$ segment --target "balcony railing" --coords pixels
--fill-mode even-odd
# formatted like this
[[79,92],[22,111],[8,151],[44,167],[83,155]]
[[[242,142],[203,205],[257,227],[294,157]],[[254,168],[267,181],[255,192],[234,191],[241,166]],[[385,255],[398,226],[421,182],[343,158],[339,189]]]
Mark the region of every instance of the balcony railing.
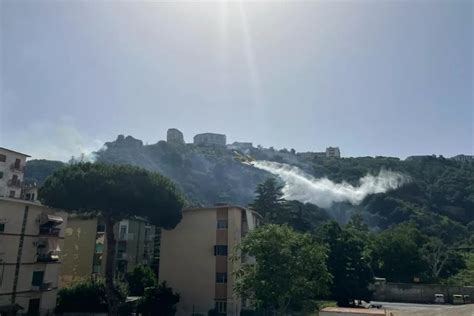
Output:
[[10,165],[10,169],[13,171],[17,171],[24,172],[25,170],[25,166],[23,165],[18,165],[14,163]]
[[59,257],[58,254],[52,253],[38,253],[37,256],[37,262],[49,263],[50,262],[57,262],[59,261]]
[[134,234],[132,233],[120,233],[118,239],[120,241],[126,241],[133,240],[134,238]]
[[47,226],[40,226],[39,233],[40,236],[47,236],[58,237],[60,232],[60,228],[53,227]]
[[10,179],[9,181],[8,179],[7,185],[13,187],[19,187],[19,189],[22,185],[22,181],[18,179]]
[[43,291],[48,291],[52,289],[52,283],[50,282],[45,282],[38,285],[32,285],[32,286],[31,290],[34,291],[42,292]]
[[122,252],[118,252],[120,253],[117,253],[117,259],[120,260],[127,260],[128,256],[127,253]]

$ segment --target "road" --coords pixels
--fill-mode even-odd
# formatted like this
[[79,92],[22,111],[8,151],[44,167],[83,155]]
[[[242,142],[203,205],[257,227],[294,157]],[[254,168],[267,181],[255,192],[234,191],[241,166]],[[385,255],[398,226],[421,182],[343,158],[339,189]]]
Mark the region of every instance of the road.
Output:
[[372,301],[371,304],[380,304],[388,311],[393,312],[393,316],[412,315],[425,315],[429,316],[434,315],[445,315],[462,316],[460,315],[474,316],[474,304],[464,305],[458,305],[458,306],[438,304],[417,304],[407,303],[385,302],[378,302]]

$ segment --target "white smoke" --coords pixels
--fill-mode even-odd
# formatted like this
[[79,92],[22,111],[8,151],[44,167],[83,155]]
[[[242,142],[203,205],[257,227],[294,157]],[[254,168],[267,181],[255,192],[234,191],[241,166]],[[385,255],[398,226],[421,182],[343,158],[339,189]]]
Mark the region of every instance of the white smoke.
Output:
[[103,147],[104,142],[97,138],[91,136],[85,131],[75,127],[74,120],[70,118],[64,117],[56,121],[52,122],[40,121],[33,122],[17,133],[7,140],[0,139],[2,146],[8,147],[29,154],[32,159],[42,159],[57,160],[67,162],[74,156],[76,161],[92,162],[96,160],[96,156],[95,152],[99,150]]
[[399,173],[390,171],[382,170],[376,176],[369,174],[361,178],[359,186],[353,186],[346,182],[336,183],[326,178],[315,178],[307,174],[300,169],[296,167],[281,163],[266,161],[255,161],[253,166],[259,169],[267,171],[281,178],[285,183],[283,190],[284,198],[288,200],[297,200],[304,203],[311,203],[323,208],[330,208],[334,202],[349,202],[354,205],[358,205],[367,195],[378,193],[383,193],[397,188],[410,181],[407,177]]

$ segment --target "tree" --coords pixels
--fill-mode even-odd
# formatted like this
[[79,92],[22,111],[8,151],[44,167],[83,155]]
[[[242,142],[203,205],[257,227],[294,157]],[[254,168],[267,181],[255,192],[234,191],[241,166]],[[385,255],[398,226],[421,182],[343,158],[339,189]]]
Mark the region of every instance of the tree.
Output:
[[331,278],[326,266],[326,248],[315,240],[313,236],[296,232],[288,226],[282,225],[269,224],[260,227],[248,234],[238,248],[243,256],[255,257],[255,263],[243,263],[238,270],[233,272],[236,276],[235,287],[236,292],[244,298],[249,298],[258,308],[276,310],[279,315],[285,315],[289,306],[306,306],[314,304],[316,298],[327,293],[329,283]]
[[142,296],[144,293],[146,288],[156,286],[157,282],[156,276],[152,269],[147,266],[142,265],[135,267],[133,271],[127,273],[125,276],[128,286],[130,295],[135,296]]
[[158,174],[149,172],[143,169],[127,165],[111,165],[99,163],[81,163],[58,170],[46,180],[39,193],[42,201],[45,205],[66,210],[68,212],[88,214],[102,216],[106,225],[106,252],[107,250],[105,273],[107,298],[110,315],[117,315],[118,311],[117,293],[114,284],[114,263],[116,244],[114,232],[114,225],[123,219],[139,216],[147,218],[154,225],[169,229],[175,227],[181,218],[181,209],[184,201],[171,181]]
[[427,265],[420,251],[422,246],[426,242],[426,237],[421,234],[417,228],[409,224],[401,224],[384,231],[377,235],[372,247],[372,267],[377,276],[382,277],[386,277],[388,281],[397,282],[412,282],[414,278],[423,275],[427,272]]
[[276,179],[271,177],[266,180],[262,183],[258,185],[255,192],[256,196],[254,202],[250,206],[264,217],[265,220],[270,223],[276,223],[281,224],[285,222],[282,218],[282,216],[285,216],[286,210],[286,206],[284,198],[283,200],[282,186],[278,185]]
[[432,237],[422,246],[421,253],[429,268],[429,274],[433,281],[439,281],[440,278],[446,278],[457,273],[461,269],[465,268],[465,263],[461,256],[456,252],[448,248],[439,238]]
[[370,301],[372,293],[369,289],[369,285],[373,279],[373,273],[370,267],[369,260],[364,255],[364,241],[351,231],[355,228],[343,229],[335,222],[333,221],[323,226],[323,239],[327,244],[329,249],[327,265],[329,271],[333,277],[333,281],[331,285],[331,297],[336,300],[339,306],[346,306],[350,305],[351,301],[358,300]]
[[[107,303],[105,285],[103,280],[83,280],[85,281],[80,281],[68,287],[60,289],[58,293],[56,312],[61,313],[71,312],[78,313],[104,313],[108,311],[108,307]],[[119,284],[117,293],[119,302],[124,302],[127,296],[126,287],[121,284]]]
[[166,281],[157,286],[146,288],[144,292],[144,296],[138,301],[137,311],[143,315],[147,316],[149,315],[170,316],[175,315],[176,311],[176,305],[180,299],[180,295],[173,292],[172,288],[167,286]]

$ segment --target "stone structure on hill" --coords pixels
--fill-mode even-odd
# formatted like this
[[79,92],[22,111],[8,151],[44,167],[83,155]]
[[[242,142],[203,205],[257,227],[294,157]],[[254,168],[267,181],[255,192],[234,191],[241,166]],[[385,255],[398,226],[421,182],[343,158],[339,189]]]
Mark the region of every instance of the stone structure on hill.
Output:
[[169,143],[182,144],[186,143],[184,141],[184,137],[182,132],[175,128],[169,128],[167,132],[167,142]]

